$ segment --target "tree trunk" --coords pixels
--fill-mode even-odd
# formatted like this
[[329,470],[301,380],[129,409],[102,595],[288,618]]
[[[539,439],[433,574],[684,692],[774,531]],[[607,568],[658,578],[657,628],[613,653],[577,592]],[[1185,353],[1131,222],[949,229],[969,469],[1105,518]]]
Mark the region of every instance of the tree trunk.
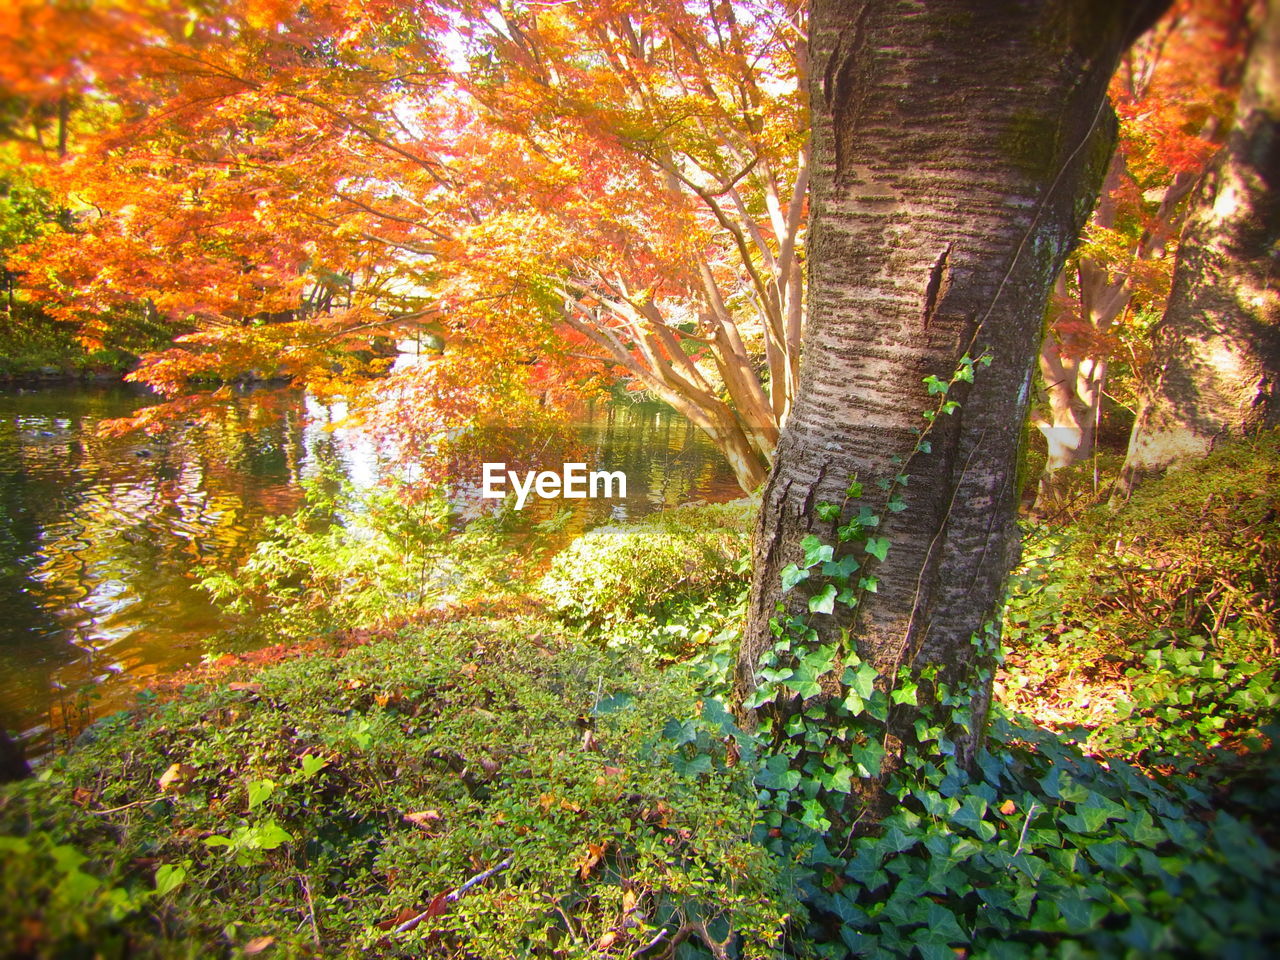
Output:
[[1211,168],[1196,195],[1182,237],[1169,304],[1154,337],[1153,386],[1140,405],[1120,483],[1120,495],[1127,496],[1140,481],[1184,460],[1205,456],[1223,441],[1280,423],[1280,249],[1276,242],[1280,229],[1280,2],[1265,0],[1247,61],[1235,127],[1222,154]]
[[[890,542],[883,563],[850,544],[843,544],[879,581],[877,590],[812,622],[821,640],[836,640],[846,628],[858,655],[886,673],[901,664],[940,664],[949,677],[967,677],[977,666],[970,639],[996,612],[1004,578],[1016,554],[1015,475],[1047,295],[1096,198],[1114,142],[1115,122],[1104,97],[1118,55],[1163,9],[1162,2],[1081,3],[1076,0],[866,2],[815,0],[811,9],[812,115],[815,140],[810,253],[810,304],[799,388],[767,486],[756,535],[750,620],[738,663],[737,688],[742,697],[753,691],[762,654],[774,644],[769,623],[780,600],[793,612],[803,610],[807,585],[782,594],[779,571],[801,557],[800,541],[811,532],[834,544],[836,522],[818,519],[816,503],[841,505],[841,523],[865,507],[883,518],[875,533]],[[964,355],[991,354],[992,365],[946,395],[962,406],[939,418],[921,445],[922,414],[938,404],[921,380],[949,379]],[[909,473],[896,514],[879,485]],[[844,501],[853,476],[865,483],[863,496]],[[783,716],[797,707],[794,700],[760,708]],[[977,734],[958,745],[966,762],[977,747]],[[987,691],[975,701],[975,717],[985,716]]]

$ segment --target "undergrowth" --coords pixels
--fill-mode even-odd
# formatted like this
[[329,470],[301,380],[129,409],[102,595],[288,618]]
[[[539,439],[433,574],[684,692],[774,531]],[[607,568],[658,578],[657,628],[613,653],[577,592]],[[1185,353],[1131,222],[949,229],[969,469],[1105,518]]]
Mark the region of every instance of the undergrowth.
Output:
[[[287,956],[589,957],[628,954],[647,941],[731,938],[742,956],[764,956],[790,907],[781,864],[749,839],[755,810],[749,764],[723,728],[727,715],[710,700],[700,709],[689,684],[631,659],[589,651],[544,621],[520,620],[412,630],[400,639],[360,647],[339,658],[308,658],[271,667],[243,681],[192,689],[169,703],[152,702],[98,724],[92,741],[2,796],[0,954],[42,956],[74,955],[77,944],[96,943],[99,956],[227,956],[271,944]],[[497,866],[497,871],[450,901],[465,881]]]

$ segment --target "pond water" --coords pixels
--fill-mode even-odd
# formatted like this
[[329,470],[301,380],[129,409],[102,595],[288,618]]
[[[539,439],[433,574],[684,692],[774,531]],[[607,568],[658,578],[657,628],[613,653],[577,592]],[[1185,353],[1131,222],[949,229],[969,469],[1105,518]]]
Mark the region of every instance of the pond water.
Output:
[[[302,501],[301,481],[330,461],[356,484],[370,484],[380,471],[374,443],[357,431],[340,427],[343,413],[300,396],[240,397],[224,425],[179,428],[161,437],[103,438],[96,429],[100,420],[127,415],[149,401],[145,394],[119,386],[50,386],[0,389],[0,723],[26,741],[29,752],[38,753],[94,716],[120,708],[149,677],[200,662],[207,640],[231,622],[194,582],[201,564],[233,561],[252,550],[266,517],[294,510]],[[585,410],[577,422],[589,469],[624,470],[629,481],[626,500],[557,500],[554,505],[575,510],[566,532],[697,500],[724,501],[741,495],[728,467],[706,437],[664,405],[603,402]],[[529,511],[531,521],[545,514],[550,504]]]

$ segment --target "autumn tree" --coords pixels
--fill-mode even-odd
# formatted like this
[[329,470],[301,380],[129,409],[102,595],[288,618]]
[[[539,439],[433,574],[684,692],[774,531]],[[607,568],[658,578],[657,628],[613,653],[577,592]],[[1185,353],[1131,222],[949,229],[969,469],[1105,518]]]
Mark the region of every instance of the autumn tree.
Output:
[[[474,246],[490,263],[504,258],[512,274],[549,286],[562,298],[562,321],[590,342],[597,354],[680,411],[713,438],[748,491],[761,483],[795,390],[804,299],[802,261],[808,148],[803,109],[804,23],[796,3],[664,3],[640,9],[630,2],[521,7],[477,5],[466,24],[473,64],[462,84],[479,109],[489,146],[472,152],[474,166],[501,171],[514,183],[503,204],[509,238],[487,226],[485,243]],[[472,176],[487,192],[491,179],[476,169]]]
[[[1120,122],[1118,141],[1092,218],[1056,284],[1040,352],[1039,369],[1043,398],[1032,418],[1045,440],[1047,457],[1036,500],[1036,510],[1043,514],[1055,508],[1062,492],[1062,470],[1091,456],[1102,419],[1104,393],[1111,392],[1123,403],[1133,395],[1132,374],[1145,357],[1147,325],[1164,310],[1186,201],[1226,136],[1239,82],[1244,50],[1243,0],[1181,0],[1124,54],[1110,85],[1110,97]],[[1129,375],[1119,383],[1110,375],[1116,359]]]
[[375,7],[224,0],[216,9],[28,6],[34,31],[74,30],[92,39],[82,54],[65,50],[60,85],[84,101],[108,105],[111,120],[67,159],[49,165],[50,186],[80,212],[75,231],[30,248],[26,269],[57,312],[82,318],[86,338],[121,304],[140,301],[173,323],[181,342],[147,360],[137,374],[189,415],[191,385],[254,373],[348,394],[383,371],[368,359],[375,340],[417,335],[426,327],[447,342],[437,364],[458,366],[446,379],[455,389],[475,361],[540,367],[543,383],[616,369],[681,410],[718,442],[747,490],[761,482],[794,391],[803,304],[802,259],[807,147],[803,111],[803,22],[796,4],[529,4],[393,4]]
[[[834,644],[838,657],[811,706],[817,710],[847,694],[839,665],[855,657],[892,677],[900,666],[935,666],[949,683],[972,677],[979,664],[971,639],[993,618],[1018,541],[1015,510],[1019,438],[1027,414],[1043,313],[1052,283],[1088,216],[1108,165],[1116,129],[1105,91],[1120,54],[1163,10],[1158,2],[858,3],[818,0],[811,11],[814,168],[809,314],[799,391],[767,485],[755,543],[750,619],[737,670],[737,690],[745,697],[768,679],[758,669],[766,651],[785,664],[819,643]],[[757,709],[781,741],[784,725],[816,693],[780,682]],[[958,756],[968,763],[979,745],[990,687],[978,686],[968,732],[957,731]],[[887,743],[911,735],[900,710],[890,715]],[[798,634],[786,630],[788,620],[818,612]],[[781,631],[784,654],[772,651]]]
[[1143,479],[1185,459],[1202,457],[1223,441],[1280,423],[1280,296],[1276,281],[1280,260],[1276,239],[1280,232],[1280,72],[1280,5],[1271,0],[1251,5],[1254,29],[1234,124],[1227,143],[1195,195],[1179,251],[1169,303],[1155,335],[1153,384],[1142,398],[1121,480],[1124,494]]

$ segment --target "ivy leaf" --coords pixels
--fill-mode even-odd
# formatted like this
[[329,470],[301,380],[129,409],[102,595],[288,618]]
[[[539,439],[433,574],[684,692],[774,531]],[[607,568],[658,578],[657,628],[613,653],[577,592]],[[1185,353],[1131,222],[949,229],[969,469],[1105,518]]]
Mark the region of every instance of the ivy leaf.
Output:
[[776,697],[778,692],[777,688],[771,685],[761,685],[755,689],[751,695],[744,701],[742,705],[744,709],[753,710],[773,701]]
[[859,776],[866,777],[874,777],[879,776],[884,755],[884,749],[880,740],[872,739],[865,745],[853,747],[850,751],[850,759],[855,763]]
[[863,577],[859,579],[859,588],[871,593],[878,593],[878,577],[870,576],[868,577]]
[[835,655],[835,645],[825,645],[803,656],[790,676],[783,680],[783,684],[805,699],[818,695],[822,691],[818,679],[830,671]]
[[712,770],[712,762],[710,756],[704,753],[698,753],[691,759],[687,760],[678,754],[672,758],[672,767],[678,775],[688,778],[693,778],[705,773],[709,774]]
[[822,575],[842,581],[847,581],[851,575],[859,569],[860,563],[851,555],[847,555],[837,560],[829,560],[822,565],[821,571]]
[[906,683],[892,691],[891,696],[894,703],[901,704],[917,705],[918,701],[917,693],[919,688],[915,682]]
[[802,570],[793,563],[786,566],[780,573],[783,593],[790,591],[798,583],[808,579],[810,575],[808,570]]
[[820,593],[810,598],[808,602],[809,612],[814,613],[831,614],[834,608],[834,604],[837,594],[836,587],[828,582]]
[[803,566],[807,569],[832,559],[835,549],[830,545],[822,543],[815,535],[810,534],[802,540],[801,545],[804,552],[804,561]]
[[873,537],[867,539],[865,546],[867,553],[872,556],[883,562],[886,558],[889,547],[889,542],[887,538],[877,538]]
[[835,504],[827,502],[821,502],[815,505],[815,512],[818,517],[825,521],[834,521],[839,519],[841,511],[840,507]]
[[789,760],[785,755],[775,754],[768,759],[763,767],[756,775],[755,782],[760,786],[768,790],[777,791],[792,791],[799,785],[801,778],[800,773],[789,768]]
[[873,666],[863,661],[855,668],[851,666],[846,668],[843,678],[844,684],[854,691],[864,700],[868,699],[872,696],[875,681],[879,674]]
[[1069,930],[1076,932],[1081,932],[1091,927],[1091,921],[1089,905],[1077,896],[1065,891],[1055,896],[1054,901]]
[[867,712],[875,719],[883,723],[887,721],[889,706],[889,700],[882,691],[874,691],[867,701]]
[[987,801],[981,797],[971,793],[963,797],[960,808],[949,818],[951,822],[967,828],[977,834],[982,840],[987,841],[993,839],[996,833],[996,827],[984,819],[988,806]]
[[833,792],[850,793],[852,788],[851,783],[854,772],[848,765],[842,764],[830,773],[824,772],[820,778],[823,787]]
[[900,495],[895,494],[891,497],[886,506],[888,510],[894,513],[899,513],[905,510],[907,505]]

